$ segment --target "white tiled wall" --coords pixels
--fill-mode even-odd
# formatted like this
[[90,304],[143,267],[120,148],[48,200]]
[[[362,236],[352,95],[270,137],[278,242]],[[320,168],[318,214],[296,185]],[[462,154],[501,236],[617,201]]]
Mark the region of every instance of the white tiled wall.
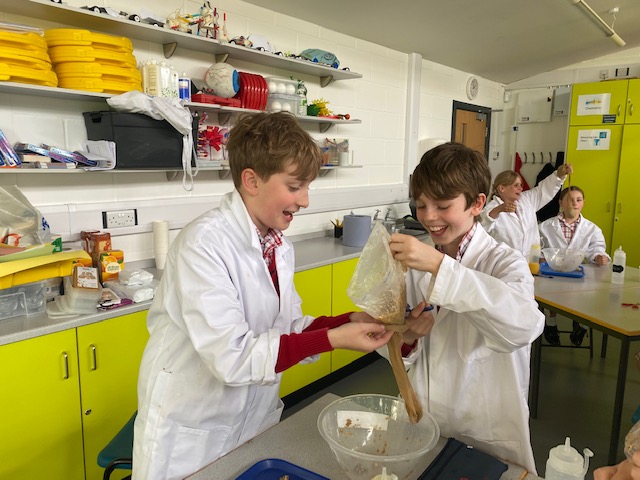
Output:
[[[321,97],[330,101],[329,109],[363,120],[361,124],[334,126],[323,135],[316,126],[305,126],[314,137],[348,137],[356,163],[364,168],[332,171],[312,184],[311,208],[296,219],[287,233],[293,235],[329,230],[331,220],[351,211],[370,214],[391,207],[396,216],[408,214],[407,188],[403,183],[406,173],[415,166],[415,160],[406,160],[404,151],[408,55],[236,0],[215,3],[219,10],[227,13],[227,26],[230,37],[255,33],[266,36],[277,50],[296,52],[312,47],[333,51],[344,66],[363,75],[362,79],[335,82],[322,89],[317,78],[229,59],[238,70],[265,75],[293,76],[306,81],[309,101]],[[174,236],[179,228],[199,213],[217,205],[220,195],[232,188],[231,180],[220,180],[216,172],[202,172],[196,177],[194,191],[186,192],[179,179],[168,181],[164,172],[134,173],[101,173],[85,174],[0,174],[0,185],[18,185],[34,205],[42,209],[55,231],[74,241],[81,228],[101,228],[101,211],[137,207],[140,225],[136,228],[112,230],[115,248],[124,249],[128,260],[151,259],[150,222],[159,219],[170,220]],[[81,112],[106,108],[101,101],[86,102],[0,94],[0,127],[12,142],[49,143],[72,149],[78,148],[87,137]],[[469,74],[424,60],[419,111],[419,138],[450,138],[453,100],[466,101],[465,86]],[[168,15],[180,4],[183,12],[197,13],[201,1],[143,0],[135,2],[116,0],[98,0],[95,4],[128,11],[145,7],[162,16]],[[201,78],[215,59],[206,53],[187,51],[178,47],[176,54],[167,61],[194,78]],[[501,108],[502,85],[480,78],[480,94],[474,103],[491,108]],[[138,61],[163,58],[161,46],[134,39],[134,53]],[[0,20],[19,22],[49,28],[62,26],[44,20],[13,16],[0,12]],[[497,135],[491,150],[500,150],[501,137]],[[83,0],[69,0],[71,6],[87,5]]]

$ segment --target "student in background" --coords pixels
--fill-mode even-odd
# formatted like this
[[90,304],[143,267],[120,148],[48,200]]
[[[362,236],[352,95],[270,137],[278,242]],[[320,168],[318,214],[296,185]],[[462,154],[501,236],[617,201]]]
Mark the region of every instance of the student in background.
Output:
[[[606,265],[612,260],[606,252],[606,244],[602,231],[597,225],[585,218],[581,213],[584,206],[584,191],[575,185],[562,190],[559,201],[560,211],[558,215],[540,223],[539,228],[543,247],[558,248],[568,248],[586,251],[585,261],[599,265]],[[550,344],[559,345],[560,341],[554,313],[547,318],[544,334],[546,339]],[[575,346],[580,346],[587,331],[583,326],[574,320],[570,340]]]
[[[435,248],[412,236],[396,233],[391,236],[390,248],[395,258],[407,268],[407,302],[414,307],[408,318],[409,329],[404,335],[403,355],[410,366],[409,376],[422,406],[436,418],[443,436],[453,437],[502,459],[523,466],[531,472],[536,472],[530,439],[528,400],[531,343],[542,333],[544,318],[534,299],[533,280],[527,262],[520,253],[505,244],[500,244],[487,234],[477,220],[483,208],[490,185],[491,175],[486,161],[481,154],[460,144],[447,142],[424,153],[411,178],[411,196],[416,200],[416,217],[430,234]],[[420,313],[423,302],[437,306],[432,312]]]
[[283,234],[299,211],[309,205],[309,184],[318,175],[322,162],[321,152],[310,137],[289,113],[260,113],[241,117],[231,131],[227,145],[234,190],[223,197],[219,206],[195,219],[183,229],[170,247],[163,276],[147,318],[150,337],[142,358],[138,386],[139,408],[134,431],[133,480],[183,479],[279,422],[283,407],[279,392],[282,371],[304,360],[308,362],[317,359],[317,354],[339,348],[370,352],[386,344],[393,333],[364,312],[354,312],[335,317],[313,317],[301,315],[301,300],[294,287],[294,246]]
[[554,174],[548,176],[537,186],[524,192],[522,188],[522,180],[519,174],[511,170],[502,172],[496,176],[493,187],[492,198],[483,210],[481,216],[481,222],[486,231],[499,242],[503,242],[520,252],[528,259],[532,245],[540,245],[540,241],[536,212],[550,201],[561,188],[566,175],[572,173],[573,169],[571,164],[564,164],[559,167]]

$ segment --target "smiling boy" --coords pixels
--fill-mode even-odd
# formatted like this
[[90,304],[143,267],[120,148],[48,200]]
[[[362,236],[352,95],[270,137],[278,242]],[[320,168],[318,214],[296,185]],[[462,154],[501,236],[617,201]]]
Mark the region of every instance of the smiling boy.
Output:
[[[409,318],[405,361],[411,365],[409,376],[423,406],[436,418],[443,436],[453,437],[502,459],[523,466],[535,474],[535,464],[530,442],[528,404],[530,345],[542,332],[544,317],[538,310],[534,297],[533,280],[526,261],[520,253],[490,237],[477,221],[485,203],[491,177],[486,160],[478,152],[456,143],[446,143],[425,153],[412,175],[411,192],[416,202],[417,218],[430,234],[434,247],[411,236],[393,233],[390,246],[395,258],[407,267],[407,300],[412,306],[424,302],[435,305],[434,318]],[[419,331],[424,336],[409,346]]]
[[183,229],[170,247],[163,276],[147,319],[150,337],[142,359],[138,385],[139,408],[134,431],[133,478],[155,480],[185,478],[278,422],[283,408],[279,395],[281,372],[303,360],[336,348],[345,348],[369,352],[386,344],[392,334],[364,312],[354,312],[335,317],[311,317],[302,315],[300,298],[294,289],[294,246],[282,233],[291,223],[295,215],[309,204],[309,184],[318,174],[322,161],[320,150],[291,114],[283,113],[261,113],[242,117],[232,129],[227,145],[235,190],[224,196],[219,207],[200,216]]

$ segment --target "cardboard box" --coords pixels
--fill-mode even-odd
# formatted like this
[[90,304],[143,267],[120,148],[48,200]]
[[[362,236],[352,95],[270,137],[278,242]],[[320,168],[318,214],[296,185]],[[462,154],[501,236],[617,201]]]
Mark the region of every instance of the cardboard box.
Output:
[[73,286],[77,288],[91,289],[96,290],[100,288],[99,281],[98,270],[94,267],[75,266],[74,270],[73,279]]
[[102,252],[99,255],[99,261],[100,281],[103,283],[109,280],[118,280],[120,271],[124,270],[124,252],[121,250],[112,250],[108,251]]

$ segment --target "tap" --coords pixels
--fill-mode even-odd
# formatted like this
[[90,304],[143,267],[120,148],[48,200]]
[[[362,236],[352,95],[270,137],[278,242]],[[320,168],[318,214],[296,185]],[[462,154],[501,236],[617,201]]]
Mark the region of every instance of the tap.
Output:
[[391,212],[392,214],[392,210],[391,208],[387,208],[386,215],[385,213],[384,221],[391,220],[395,220],[395,219],[392,215],[390,218]]
[[373,221],[377,220],[378,219],[378,215],[381,211],[378,209],[376,209],[373,219]]

